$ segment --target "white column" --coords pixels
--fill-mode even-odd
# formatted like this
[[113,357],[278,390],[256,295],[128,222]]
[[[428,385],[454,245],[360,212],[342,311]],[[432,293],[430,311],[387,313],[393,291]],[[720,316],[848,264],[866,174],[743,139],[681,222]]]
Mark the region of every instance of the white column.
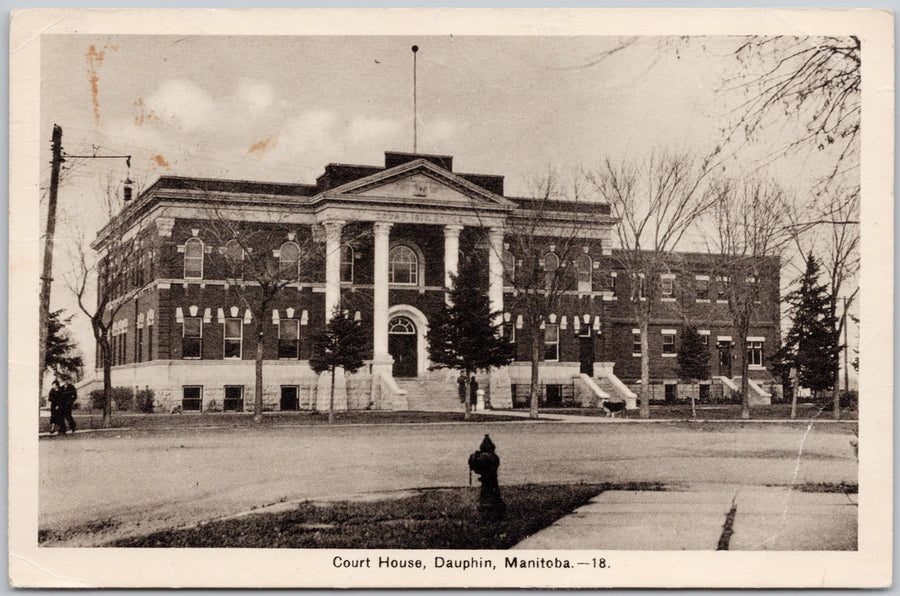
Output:
[[373,360],[377,363],[390,363],[391,359],[388,352],[388,281],[389,267],[388,262],[389,238],[391,223],[377,222],[373,224],[374,234],[374,261],[373,280],[374,284],[373,301]]
[[458,274],[459,240],[459,235],[464,226],[453,224],[444,226],[444,257],[445,279],[445,287],[450,288],[452,283],[451,280],[451,274],[455,275]]
[[325,293],[325,320],[330,322],[334,309],[340,304],[340,273],[341,251],[341,232],[345,221],[332,221],[322,222],[326,232],[326,270]]
[[488,293],[491,312],[502,312],[503,308],[503,265],[502,256],[504,252],[504,233],[502,228],[494,228],[489,229],[489,288]]

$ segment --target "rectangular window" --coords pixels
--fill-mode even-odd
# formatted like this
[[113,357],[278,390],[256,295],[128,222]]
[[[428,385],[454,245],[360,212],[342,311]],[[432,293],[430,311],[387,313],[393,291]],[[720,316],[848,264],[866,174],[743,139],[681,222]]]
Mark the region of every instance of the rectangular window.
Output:
[[201,411],[202,407],[202,386],[183,386],[183,394],[182,407],[183,411]]
[[242,356],[242,335],[243,321],[239,318],[229,318],[225,320],[224,339],[224,358],[229,359],[240,359]]
[[763,341],[747,341],[748,365],[751,366],[763,366]]
[[701,344],[708,347],[709,343],[709,333],[702,333],[702,331],[699,335]]
[[667,276],[663,276],[661,279],[661,295],[663,299],[672,298],[674,295],[674,278]]
[[632,294],[641,300],[647,299],[646,298],[645,278],[643,274],[637,274],[635,278],[633,279],[635,287],[633,289]]
[[717,288],[717,300],[725,302],[728,298],[729,281],[730,281],[728,277],[718,277],[717,280],[718,283]]
[[243,386],[225,386],[225,394],[223,402],[223,411],[243,411]]
[[604,286],[604,290],[611,291],[615,296],[616,288],[617,276],[615,272],[611,272],[604,276],[603,275]]
[[664,395],[666,403],[674,403],[677,399],[677,384],[664,384]]
[[280,407],[280,411],[292,411],[299,410],[299,386],[281,386]]
[[665,355],[676,355],[675,342],[675,334],[663,334],[663,340],[662,353]]
[[696,288],[696,300],[709,300],[709,278],[697,278],[695,282]]
[[299,359],[299,347],[300,343],[299,324],[299,320],[293,319],[281,319],[279,323],[278,354],[279,359],[289,359],[294,360]]
[[153,333],[152,329],[153,329],[152,325],[147,324],[147,361],[153,360]]
[[354,250],[350,245],[341,246],[340,281],[344,283],[352,283],[354,280]]
[[201,358],[202,335],[202,319],[199,317],[185,317],[183,324],[182,358],[187,359],[197,359]]
[[141,362],[143,358],[143,336],[144,332],[143,328],[138,328],[136,325],[135,338],[135,362]]
[[544,340],[544,361],[559,361],[559,330],[557,324],[548,324],[545,325]]
[[503,324],[503,331],[504,337],[508,338],[510,342],[516,342],[516,331],[514,322],[510,321]]
[[710,401],[710,384],[699,384],[699,402],[706,403]]
[[639,330],[633,330],[632,336],[633,338],[633,356],[641,356],[642,351],[641,340],[641,335]]

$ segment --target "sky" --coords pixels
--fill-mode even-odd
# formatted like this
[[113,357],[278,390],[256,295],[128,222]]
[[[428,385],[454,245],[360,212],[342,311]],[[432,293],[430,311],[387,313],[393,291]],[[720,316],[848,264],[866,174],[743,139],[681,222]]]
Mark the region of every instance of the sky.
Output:
[[[685,151],[703,155],[722,143],[723,131],[733,124],[746,95],[733,84],[739,68],[733,54],[739,39],[726,37],[680,39],[596,37],[279,36],[45,35],[41,40],[41,178],[44,202],[49,181],[50,139],[53,123],[62,126],[64,152],[70,155],[133,155],[129,170],[122,160],[69,159],[59,191],[58,256],[79,237],[92,238],[104,221],[102,191],[107,179],[118,189],[127,175],[140,191],[162,174],[312,184],[328,162],[383,165],[384,151],[413,151],[413,44],[417,44],[417,151],[453,155],[455,171],[505,175],[507,196],[528,196],[538,178],[553,170],[564,177],[600,166],[604,160],[641,159],[654,152]],[[751,171],[790,136],[790,126],[765,128],[752,145],[727,147],[738,171]],[[779,161],[767,171],[800,196],[811,186],[819,161],[797,154]],[[68,293],[58,282],[54,287],[51,307],[77,311]],[[66,257],[55,257],[54,279],[61,280]],[[76,324],[77,336],[91,338],[84,316]],[[82,349],[91,363],[93,348]]]

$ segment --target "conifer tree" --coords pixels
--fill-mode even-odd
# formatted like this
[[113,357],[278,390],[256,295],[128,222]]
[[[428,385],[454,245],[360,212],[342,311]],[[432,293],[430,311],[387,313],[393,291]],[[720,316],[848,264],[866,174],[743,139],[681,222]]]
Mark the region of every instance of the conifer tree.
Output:
[[46,347],[45,370],[51,372],[57,377],[64,380],[78,380],[81,376],[84,364],[82,356],[78,354],[77,346],[72,340],[66,328],[74,316],[63,317],[64,310],[60,309],[51,313],[47,323],[48,327]]
[[[709,364],[709,351],[708,346],[704,344],[701,337],[694,326],[685,325],[682,329],[680,348],[677,355],[678,365],[678,377],[684,381],[690,382],[708,379],[710,375]],[[691,395],[692,415],[696,417],[696,410],[694,394],[692,391]]]
[[447,368],[462,370],[465,374],[465,419],[472,417],[469,397],[471,377],[475,372],[509,364],[514,359],[514,344],[501,334],[500,313],[491,313],[487,291],[487,280],[483,275],[484,269],[477,256],[462,260],[458,276],[451,275],[452,287],[449,297],[449,305],[445,304],[433,318],[427,334],[429,356],[432,369]]
[[318,374],[325,372],[331,372],[331,383],[328,424],[334,423],[334,414],[335,372],[336,368],[343,368],[346,373],[355,373],[363,364],[363,358],[366,348],[367,340],[365,332],[360,322],[353,319],[349,311],[337,306],[329,322],[313,337],[313,351],[310,361],[311,368]]
[[834,376],[833,371],[838,362],[838,358],[842,347],[835,332],[837,327],[835,317],[830,308],[830,299],[825,284],[819,281],[820,267],[814,256],[808,255],[806,262],[806,269],[799,281],[799,287],[787,296],[793,318],[792,326],[786,336],[783,351],[785,364],[790,363],[797,371],[800,384],[816,392],[824,391],[832,386]]

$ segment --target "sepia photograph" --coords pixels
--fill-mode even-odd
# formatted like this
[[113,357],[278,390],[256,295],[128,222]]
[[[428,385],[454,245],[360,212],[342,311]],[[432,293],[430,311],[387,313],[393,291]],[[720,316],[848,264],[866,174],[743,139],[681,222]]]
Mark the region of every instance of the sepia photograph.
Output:
[[10,582],[21,587],[881,587],[891,585],[893,17],[886,11],[664,10],[347,10],[127,10],[15,10],[11,18],[10,335],[28,338],[10,353]]

